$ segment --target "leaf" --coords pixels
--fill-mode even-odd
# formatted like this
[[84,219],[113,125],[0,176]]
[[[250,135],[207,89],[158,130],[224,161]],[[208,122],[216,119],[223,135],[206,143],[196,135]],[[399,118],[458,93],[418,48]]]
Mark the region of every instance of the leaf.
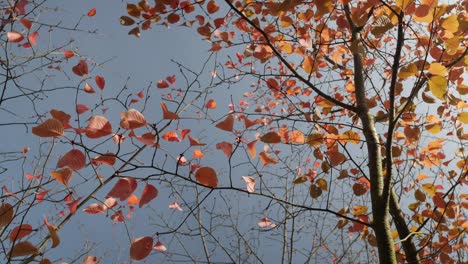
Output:
[[232,115],[228,115],[224,120],[217,124],[216,123],[216,127],[222,130],[229,131],[227,132],[232,132],[234,123],[234,117]]
[[457,119],[464,124],[468,124],[468,112],[463,112],[459,113],[459,114]]
[[163,244],[158,240],[153,248],[155,250],[160,252],[164,252],[168,250],[167,249],[165,245]]
[[87,127],[85,129],[86,136],[89,138],[97,138],[105,136],[112,134],[112,127],[108,120],[105,117],[101,116],[94,116],[89,119],[89,123]]
[[64,55],[66,59],[72,58],[75,54],[73,51],[69,50],[64,50]]
[[128,35],[133,35],[138,38],[141,36],[140,28],[138,27],[136,27],[134,28],[128,32]]
[[137,5],[133,4],[128,4],[127,2],[126,10],[129,15],[135,17],[135,18],[139,18],[141,14],[141,10],[140,9]]
[[275,225],[268,217],[264,217],[258,222],[258,226],[261,228],[272,228],[276,227],[276,223]]
[[139,200],[137,196],[135,194],[131,194],[129,198],[127,199],[127,203],[130,205],[134,205],[139,204]]
[[216,13],[220,8],[216,2],[217,1],[211,0],[207,3],[207,12],[210,14]]
[[68,203],[67,202],[67,206],[69,210],[70,214],[75,214],[76,211],[81,199],[83,198],[81,197],[79,197],[79,198],[75,200]]
[[273,132],[269,132],[260,137],[260,140],[265,143],[270,143],[272,144],[281,143],[281,137],[277,134],[279,133]]
[[319,178],[316,182],[319,187],[324,191],[327,191],[328,189],[328,185],[326,180],[322,178],[320,180]]
[[77,104],[76,107],[76,111],[79,115],[84,113],[88,111],[90,109],[87,105],[81,104]]
[[21,33],[17,32],[7,32],[7,38],[9,42],[16,43],[21,42],[24,38],[24,37]]
[[51,116],[55,119],[57,119],[61,123],[64,128],[71,128],[71,126],[69,124],[69,123],[71,116],[62,111],[54,109],[53,108],[50,112]]
[[458,32],[459,24],[456,14],[452,14],[444,19],[441,25],[442,27],[443,28],[452,33]]
[[319,197],[322,193],[322,189],[318,186],[315,184],[311,184],[309,191],[310,196],[315,199]]
[[426,200],[426,196],[420,189],[416,189],[414,195],[416,199],[417,200],[421,202],[425,202]]
[[59,170],[51,172],[50,175],[59,182],[66,186],[68,186],[69,183],[72,177],[73,170],[70,168],[66,167],[66,168]]
[[32,26],[32,22],[29,19],[25,18],[20,18],[19,20],[22,25],[27,29],[30,30]]
[[429,73],[433,74],[434,75],[442,76],[446,76],[447,72],[447,68],[441,64],[437,62],[434,62],[430,64],[429,69]]
[[205,107],[208,109],[215,109],[217,108],[217,104],[215,100],[211,99],[205,104]]
[[25,44],[29,44],[29,43],[35,46],[37,45],[37,40],[38,32],[34,32],[28,35],[28,40],[30,42]]
[[159,80],[157,83],[157,88],[164,89],[169,87],[169,83],[167,81],[163,80]]
[[151,253],[153,246],[153,238],[151,237],[142,237],[135,239],[132,243],[130,249],[130,255],[131,259],[136,260],[141,260],[145,258]]
[[247,190],[250,193],[254,193],[255,191],[255,186],[256,182],[255,178],[248,176],[242,176],[242,179],[245,181]]
[[39,253],[38,249],[32,243],[28,241],[24,241],[16,244],[14,246],[11,250],[9,256],[13,258],[13,257],[26,256]]
[[403,11],[415,0],[396,0],[396,5],[402,9]]
[[83,260],[82,264],[99,264],[99,261],[97,257],[95,256],[86,256]]
[[311,56],[306,56],[304,59],[302,67],[306,73],[310,75],[311,74],[317,69],[317,65],[315,65],[315,62]]
[[261,152],[259,155],[259,158],[264,166],[271,164],[275,164],[279,162],[278,161],[270,156],[269,154],[265,152]]
[[203,143],[202,143],[197,139],[190,136],[188,136],[189,142],[190,142],[190,146],[204,146],[207,144]]
[[422,184],[422,186],[423,190],[431,196],[434,196],[436,192],[436,187],[431,183],[425,183],[427,184]]
[[353,206],[353,213],[355,216],[362,215],[366,214],[368,209],[368,207],[366,206]]
[[118,198],[122,201],[127,200],[137,187],[137,182],[134,178],[126,177],[118,180],[117,182],[108,194],[107,194],[106,198],[111,197]]
[[11,242],[19,240],[27,236],[33,232],[33,229],[31,225],[27,224],[23,224],[19,226],[16,226],[11,232],[9,236]]
[[398,73],[398,77],[402,79],[406,79],[415,76],[415,75],[418,71],[418,70],[417,66],[413,63],[407,65],[403,67],[402,67]]
[[59,137],[64,135],[64,127],[60,121],[54,118],[52,118],[45,121],[41,124],[37,126],[32,128],[32,133],[37,136],[42,137]]
[[170,120],[179,119],[179,117],[176,113],[170,112],[167,108],[166,104],[163,102],[160,103],[162,109],[163,117],[163,119],[168,119]]
[[210,167],[202,167],[197,170],[197,171],[195,175],[196,180],[201,184],[211,188],[216,188],[218,184],[218,179],[215,170]]
[[124,26],[129,26],[134,24],[136,22],[133,19],[127,16],[121,16],[120,19],[120,24]]
[[293,182],[295,184],[302,184],[306,182],[307,182],[308,179],[306,175],[302,174],[300,174],[296,176]]
[[428,82],[429,88],[433,95],[437,98],[441,100],[444,100],[444,96],[446,92],[447,88],[447,81],[444,77],[435,75],[437,76],[435,76],[431,77]]
[[297,130],[293,130],[289,135],[289,141],[292,143],[300,144],[304,144],[305,143],[305,139],[304,135],[301,131]]
[[255,146],[257,142],[257,140],[255,140],[247,144],[247,149],[253,160],[255,158],[256,154],[256,150]]
[[60,243],[60,237],[59,239],[56,229],[58,228],[55,226],[50,224],[45,216],[44,217],[44,223],[47,227],[49,231],[51,239],[52,239],[52,248],[53,248],[57,247]]
[[72,68],[73,73],[81,77],[87,74],[88,74],[88,66],[85,60],[80,60],[78,64],[73,67]]
[[96,12],[96,8],[93,8],[89,10],[87,14],[88,17],[92,17],[95,16]]
[[148,203],[152,200],[157,197],[158,193],[158,192],[157,188],[150,184],[147,184],[144,189],[142,193],[141,198],[139,202],[139,208]]
[[205,157],[204,153],[200,150],[199,149],[195,149],[192,154],[192,156],[194,159],[198,159],[203,158]]
[[121,127],[125,129],[135,129],[141,127],[146,126],[147,122],[144,117],[139,111],[134,109],[131,109],[124,113],[120,113],[121,117],[120,124]]
[[101,76],[97,75],[96,77],[95,75],[95,82],[98,87],[102,90],[103,90],[105,86],[105,82],[106,83],[104,78]]
[[105,207],[101,204],[95,203],[93,203],[84,209],[83,208],[83,212],[85,212],[89,214],[99,214],[105,212],[107,208]]
[[86,163],[86,158],[84,154],[79,150],[75,149],[72,149],[59,159],[58,163],[57,164],[57,168],[69,167],[73,170],[80,170],[85,167]]
[[177,202],[172,202],[174,203],[169,204],[169,208],[171,209],[175,209],[179,211],[183,211],[183,210]]
[[162,139],[167,140],[165,141],[176,142],[180,142],[180,140],[176,132],[174,131],[169,131],[165,133],[162,137]]
[[95,93],[95,90],[87,83],[85,83],[84,90],[86,93],[90,93],[91,95],[91,93]]
[[116,160],[116,156],[112,153],[106,153],[108,154],[101,155],[91,159],[91,163],[96,166],[105,165],[113,166],[115,164]]
[[231,157],[232,151],[233,151],[233,147],[231,143],[223,141],[225,142],[216,143],[216,149],[222,150],[223,152],[228,158]]

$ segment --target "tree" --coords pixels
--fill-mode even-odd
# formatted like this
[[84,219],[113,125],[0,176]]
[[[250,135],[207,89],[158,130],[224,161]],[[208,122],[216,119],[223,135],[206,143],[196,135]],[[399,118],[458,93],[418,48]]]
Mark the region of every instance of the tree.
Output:
[[[145,259],[153,250],[179,252],[163,256],[168,260],[202,261],[192,250],[201,249],[203,261],[262,262],[262,234],[271,234],[283,262],[330,260],[336,262],[378,261],[382,263],[462,263],[467,260],[466,245],[467,174],[464,126],[468,121],[464,96],[466,92],[468,1],[447,4],[436,1],[323,0],[313,1],[189,1],[161,0],[151,4],[146,1],[128,4],[119,24],[130,27],[129,34],[138,37],[155,25],[191,27],[211,45],[207,61],[196,71],[178,62],[179,73],[159,80],[155,86],[138,93],[122,89],[112,97],[98,97],[93,111],[79,101],[79,95],[93,91],[90,78],[102,91],[106,78],[89,73],[87,60],[80,58],[72,69],[75,78],[83,78],[75,93],[76,121],[70,121],[70,115],[55,108],[32,127],[32,134],[49,140],[48,150],[37,163],[45,177],[31,179],[36,195],[23,185],[16,193],[23,196],[17,204],[3,202],[1,222],[5,234],[14,234],[10,251],[3,251],[9,260],[22,255],[25,262],[39,259],[49,239],[58,246],[57,229],[45,219],[49,236],[37,235],[38,242],[20,242],[21,232],[10,231],[14,226],[21,227],[30,209],[22,209],[28,197],[35,197],[28,205],[37,207],[40,193],[61,208],[69,207],[63,218],[54,219],[59,229],[83,209],[85,213],[105,215],[116,223],[126,223],[125,215],[131,215],[135,206],[148,207],[164,193],[171,199],[170,208],[182,211],[183,217],[154,213],[151,223],[156,227],[142,236],[129,235],[129,256],[135,260]],[[177,241],[166,247],[162,241],[168,237]],[[13,42],[20,37],[10,31],[7,38]],[[56,167],[50,155],[60,152]],[[110,110],[99,116],[96,111],[104,108]],[[211,80],[202,77],[211,69]],[[196,247],[188,243],[196,239],[200,242]],[[251,217],[256,218],[257,226],[253,229]],[[227,88],[233,95],[225,97]],[[57,151],[55,145],[65,146]],[[114,117],[120,111],[120,120]]]

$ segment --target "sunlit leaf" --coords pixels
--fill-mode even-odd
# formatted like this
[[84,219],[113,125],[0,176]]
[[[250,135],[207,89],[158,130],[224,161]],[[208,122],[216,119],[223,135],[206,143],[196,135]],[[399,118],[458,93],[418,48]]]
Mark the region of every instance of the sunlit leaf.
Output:
[[179,211],[183,211],[183,210],[177,202],[171,202],[173,203],[169,204],[169,208],[171,209],[175,209]]
[[197,170],[197,171],[195,175],[196,180],[201,184],[207,186],[211,188],[216,188],[218,184],[218,179],[215,170],[209,167],[202,167]]
[[32,133],[37,136],[42,137],[59,137],[64,135],[64,128],[61,122],[54,118],[52,118],[45,121],[41,124],[37,126],[32,128]]
[[247,189],[248,192],[251,193],[255,192],[255,186],[256,182],[255,178],[248,176],[242,176],[242,179],[245,181]]
[[69,183],[72,177],[73,171],[71,168],[67,167],[66,168],[59,170],[51,172],[50,175],[59,182],[66,186],[68,186]]
[[217,104],[215,100],[211,99],[205,104],[205,107],[208,109],[215,109],[217,108]]
[[7,38],[9,42],[17,43],[22,41],[24,38],[24,37],[21,33],[17,32],[7,32]]
[[60,239],[58,236],[57,231],[57,227],[49,223],[46,217],[44,215],[44,223],[47,227],[49,231],[50,236],[52,241],[52,248],[53,248],[57,247],[60,243]]
[[441,64],[437,62],[434,62],[430,64],[429,69],[429,73],[434,74],[432,75],[446,76],[447,72],[447,68]]
[[204,146],[207,144],[203,143],[202,143],[197,139],[190,136],[188,136],[189,142],[190,142],[190,146]]
[[452,14],[444,19],[441,25],[442,27],[443,28],[452,33],[458,32],[459,24],[457,17],[459,17],[455,14]]
[[107,195],[106,197],[111,197],[118,198],[122,201],[124,201],[130,197],[130,196],[134,191],[137,187],[137,181],[133,178],[126,177],[118,180],[117,182],[111,190]]
[[84,90],[86,93],[95,93],[95,92],[94,88],[87,83],[85,83]]
[[83,263],[81,264],[99,264],[99,261],[97,257],[95,256],[87,256],[83,259]]
[[96,15],[96,8],[93,8],[89,10],[87,14],[88,17],[92,17]]
[[305,139],[304,135],[301,131],[297,130],[295,130],[290,133],[289,134],[289,142],[299,144],[303,144],[305,143]]
[[142,113],[141,114],[138,110],[132,109],[131,109],[124,113],[120,113],[121,117],[120,124],[121,127],[125,129],[135,129],[141,127],[146,126],[147,122],[145,118]]
[[308,179],[306,175],[304,174],[298,174],[295,178],[293,182],[295,184],[302,184],[308,181]]
[[253,160],[256,156],[256,150],[255,146],[257,142],[257,140],[255,140],[247,144],[247,149]]
[[84,209],[83,208],[83,212],[85,212],[89,214],[99,214],[105,212],[107,208],[105,208],[102,204],[94,203],[92,204],[91,204]]
[[271,164],[275,164],[279,162],[274,158],[272,158],[269,154],[265,152],[261,152],[259,155],[259,158],[263,165],[265,166]]
[[163,244],[158,240],[153,248],[155,250],[160,252],[164,252],[168,250],[167,249],[165,245]]
[[355,216],[362,215],[367,213],[368,207],[366,206],[353,206],[353,213]]
[[172,142],[180,142],[180,140],[176,132],[174,131],[169,131],[165,133],[162,137],[162,139]]
[[77,104],[76,107],[76,111],[79,115],[84,113],[88,111],[90,109],[87,105],[81,104]]
[[458,119],[458,120],[464,124],[468,124],[468,112],[461,112],[460,114],[459,112]]
[[275,225],[268,217],[264,217],[258,222],[258,226],[261,228],[272,228],[276,227],[276,223]]

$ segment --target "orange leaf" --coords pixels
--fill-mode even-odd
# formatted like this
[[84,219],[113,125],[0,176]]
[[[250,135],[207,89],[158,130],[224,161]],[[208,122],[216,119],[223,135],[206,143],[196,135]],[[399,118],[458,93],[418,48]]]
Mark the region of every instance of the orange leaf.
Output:
[[22,41],[24,38],[24,37],[21,33],[17,32],[7,32],[7,38],[9,42],[17,43]]
[[106,153],[108,154],[101,155],[91,159],[91,163],[96,166],[103,165],[101,164],[112,166],[115,164],[116,160],[116,158],[114,154],[112,153]]
[[161,137],[165,140],[172,142],[180,142],[180,138],[179,140],[177,133],[174,131],[169,131],[167,132]]
[[65,185],[67,187],[72,177],[73,170],[70,168],[66,167],[66,168],[59,170],[51,172],[50,175],[59,182]]
[[259,157],[261,161],[264,166],[271,164],[275,164],[279,162],[278,161],[270,156],[269,154],[265,152],[261,152],[259,155]]
[[190,142],[190,146],[204,146],[207,144],[203,143],[202,143],[197,139],[190,136],[188,136],[189,142]]
[[67,59],[71,58],[75,55],[73,51],[69,50],[64,50],[64,55],[66,59]]
[[301,131],[297,130],[293,130],[289,135],[289,141],[292,143],[303,144],[305,143],[305,139],[304,135]]
[[95,203],[91,204],[82,211],[85,212],[89,214],[99,214],[105,212],[107,208],[105,208],[102,204]]
[[86,158],[84,154],[79,150],[75,149],[72,149],[59,159],[58,163],[57,164],[57,168],[68,167],[72,169],[73,170],[80,170],[85,167],[86,163]]
[[73,73],[74,73],[79,76],[83,76],[87,74],[88,74],[88,66],[85,60],[80,60],[78,64],[73,67],[72,68]]
[[216,188],[218,184],[218,179],[215,170],[209,167],[202,167],[197,170],[195,177],[197,181],[201,184],[212,188]]
[[205,157],[204,153],[200,150],[198,149],[196,149],[194,150],[192,155],[194,159],[202,158]]
[[217,124],[216,125],[217,128],[230,132],[232,132],[234,123],[234,117],[232,115],[228,115],[224,120]]
[[260,138],[261,141],[265,143],[270,143],[274,144],[282,142],[281,141],[281,137],[277,134],[279,133],[273,132],[269,132],[267,133],[261,137]]
[[124,113],[120,113],[121,117],[120,124],[121,127],[125,129],[135,129],[141,127],[146,126],[147,122],[144,117],[139,111],[134,109],[130,109],[130,110]]
[[166,104],[163,102],[160,103],[162,109],[163,115],[163,119],[167,119],[171,120],[175,119],[179,119],[179,117],[176,113],[170,112],[167,108]]
[[205,106],[208,109],[215,109],[217,108],[217,104],[215,100],[212,99],[208,100],[208,101]]
[[14,246],[11,250],[10,254],[8,256],[12,257],[26,256],[34,254],[36,254],[39,252],[38,250],[31,242],[27,241],[23,241],[16,244]]
[[155,145],[156,141],[156,136],[154,135],[150,132],[149,132],[140,136],[136,136],[137,139],[141,142],[146,145],[153,146]]
[[96,12],[96,8],[92,8],[92,10],[91,8],[87,14],[88,17],[92,17],[95,16]]
[[95,75],[95,81],[97,86],[102,90],[104,89],[105,85],[105,79],[101,76],[97,75],[96,77]]
[[133,178],[125,177],[127,178],[122,178],[117,181],[113,188],[108,194],[106,197],[111,197],[118,198],[122,201],[128,199],[133,192],[137,187],[137,181]]
[[139,200],[137,196],[135,194],[131,194],[129,198],[128,197],[127,202],[130,206],[131,205],[139,204]]
[[52,248],[53,248],[57,247],[60,243],[60,239],[57,234],[57,230],[56,232],[57,227],[53,225],[50,224],[45,216],[44,217],[44,222],[48,229],[52,240]]
[[147,184],[144,189],[142,193],[141,198],[139,202],[139,208],[148,203],[152,200],[157,197],[158,193],[158,190],[153,185],[149,184]]
[[141,260],[145,258],[151,253],[153,245],[153,238],[151,237],[142,237],[135,239],[132,243],[130,249],[130,255],[131,259],[137,260]]
[[69,123],[71,116],[64,112],[59,110],[53,109],[50,112],[51,116],[55,119],[56,119],[61,122],[62,126],[63,124],[64,129],[72,127],[69,124]]
[[231,143],[227,142],[221,142],[216,144],[216,148],[223,151],[225,155],[229,158],[231,156],[233,148]]
[[11,242],[19,240],[33,232],[33,229],[31,225],[27,224],[22,224],[24,225],[17,226],[12,230],[9,237]]
[[64,128],[62,124],[59,120],[53,118],[47,120],[41,124],[37,126],[32,128],[32,133],[37,136],[42,137],[56,137],[63,136],[64,132]]
[[105,136],[112,134],[112,127],[108,120],[105,117],[101,116],[94,116],[89,119],[89,123],[85,130],[86,136],[89,138],[97,138]]
[[34,32],[28,35],[28,39],[29,43],[25,43],[25,45],[31,44],[32,45],[36,46],[37,44],[37,40],[38,32]]
[[255,158],[256,154],[256,150],[255,146],[257,142],[257,140],[255,140],[247,144],[247,149],[253,160]]

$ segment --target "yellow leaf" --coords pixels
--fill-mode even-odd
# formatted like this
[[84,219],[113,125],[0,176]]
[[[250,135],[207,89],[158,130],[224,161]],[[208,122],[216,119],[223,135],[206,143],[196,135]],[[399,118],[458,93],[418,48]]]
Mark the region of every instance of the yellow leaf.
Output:
[[440,76],[434,76],[430,78],[428,83],[430,91],[431,91],[433,95],[439,99],[443,100],[444,99],[443,97],[446,92],[447,86],[447,81],[444,77]]
[[368,207],[366,206],[353,206],[353,211],[354,211],[353,213],[355,216],[360,215],[362,215],[366,213],[368,209]]
[[404,10],[415,0],[396,0],[396,5],[399,7],[403,10]]
[[346,142],[348,142],[352,144],[358,144],[360,142],[360,138],[359,134],[352,130],[349,130],[344,133],[343,132],[342,139]]
[[310,146],[317,147],[323,144],[323,142],[324,138],[322,134],[314,133],[312,134],[310,134],[307,138],[306,143],[310,145]]
[[434,75],[443,76],[445,76],[447,74],[447,70],[445,66],[441,65],[440,63],[434,62],[433,64],[432,62],[429,68],[429,72]]
[[457,53],[459,46],[461,41],[459,36],[455,36],[455,37],[447,39],[445,42],[445,47],[448,55],[453,55]]
[[323,191],[327,191],[328,187],[328,184],[326,180],[322,178],[320,180],[319,178],[316,182],[320,187]]
[[434,196],[436,192],[436,187],[431,183],[427,183],[422,185],[423,190],[431,196]]
[[309,74],[313,73],[314,67],[315,69],[314,61],[311,56],[307,56],[304,58],[303,67],[304,71],[308,74]]
[[402,79],[405,79],[413,76],[417,73],[418,69],[416,65],[413,63],[410,64],[405,66],[401,68],[399,72],[398,73],[398,77]]
[[458,118],[459,121],[465,124],[468,124],[468,112],[461,112],[463,113],[459,113]]
[[298,174],[300,175],[297,175],[293,182],[295,184],[300,184],[304,183],[308,180],[306,175],[302,174]]
[[449,16],[443,21],[441,27],[452,33],[454,33],[458,31],[459,23],[457,19],[457,15],[455,14],[453,14]]
[[433,134],[436,134],[440,132],[442,128],[442,124],[441,123],[437,117],[433,115],[428,115],[426,119],[426,123],[425,127],[427,131]]
[[291,44],[289,43],[284,43],[280,45],[280,49],[284,52],[288,54],[291,54],[293,52],[293,48]]

